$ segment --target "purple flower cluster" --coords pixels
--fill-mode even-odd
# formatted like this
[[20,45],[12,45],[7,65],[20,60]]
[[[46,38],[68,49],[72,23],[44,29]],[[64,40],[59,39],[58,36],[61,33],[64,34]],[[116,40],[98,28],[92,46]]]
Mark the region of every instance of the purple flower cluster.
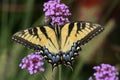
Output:
[[45,16],[48,20],[51,19],[52,23],[51,21],[51,25],[54,25],[56,22],[58,25],[62,25],[66,22],[69,22],[68,18],[66,17],[70,15],[71,15],[70,10],[69,12],[68,6],[67,6],[64,4],[60,4],[60,0],[49,0],[48,2],[44,3],[44,7],[43,11],[45,11]]
[[30,54],[26,57],[23,58],[21,63],[18,65],[22,68],[20,69],[27,69],[29,72],[31,74],[39,72],[44,72],[44,68],[42,68],[42,67],[44,63],[42,62],[43,58],[40,54],[40,52],[36,52],[31,54]]
[[[101,64],[100,66],[96,66],[92,68],[97,71],[95,72],[97,73],[94,73],[95,80],[114,80],[119,80],[118,75],[119,74],[116,70],[115,67],[108,64]],[[94,80],[94,79],[91,78],[93,77],[90,77],[89,80]]]

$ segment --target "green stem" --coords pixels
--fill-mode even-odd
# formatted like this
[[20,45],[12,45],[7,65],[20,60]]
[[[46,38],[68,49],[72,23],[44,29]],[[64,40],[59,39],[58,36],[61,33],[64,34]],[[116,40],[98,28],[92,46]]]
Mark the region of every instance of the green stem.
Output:
[[62,80],[62,65],[60,65],[59,68],[59,80]]

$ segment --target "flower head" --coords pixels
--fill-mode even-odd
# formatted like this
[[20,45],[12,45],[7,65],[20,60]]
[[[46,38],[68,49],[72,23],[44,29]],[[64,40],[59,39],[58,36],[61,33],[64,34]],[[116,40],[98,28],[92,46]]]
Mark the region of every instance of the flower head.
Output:
[[[96,80],[120,80],[118,78],[118,74],[120,74],[116,71],[115,67],[108,64],[101,64],[100,66],[96,66],[92,68],[97,72],[93,74],[95,75],[93,75],[95,79]],[[90,77],[89,80],[93,80],[91,78],[93,77]]]
[[39,72],[44,72],[44,68],[42,68],[42,67],[44,63],[42,61],[43,59],[41,55],[40,56],[40,52],[37,52],[30,54],[26,57],[23,58],[22,61],[19,65],[21,68],[22,69],[27,69],[29,72],[31,74]]
[[68,6],[67,6],[64,4],[60,4],[60,0],[49,0],[48,2],[44,3],[43,7],[44,5],[44,7],[43,11],[45,11],[45,15],[47,19],[51,19],[52,22],[50,23],[53,25],[56,23],[60,25],[62,25],[66,22],[70,22],[69,21],[67,17],[67,16],[71,15],[70,10],[69,12]]

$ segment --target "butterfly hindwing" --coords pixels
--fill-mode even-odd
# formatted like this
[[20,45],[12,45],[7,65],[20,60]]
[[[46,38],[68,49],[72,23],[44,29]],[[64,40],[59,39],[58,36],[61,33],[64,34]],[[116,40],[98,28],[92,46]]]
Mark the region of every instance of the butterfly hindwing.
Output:
[[38,49],[39,51],[39,47],[44,47],[44,46],[49,49],[50,52],[54,52],[55,53],[56,52],[57,54],[58,50],[58,45],[55,33],[53,28],[52,28],[48,26],[42,26],[38,27],[34,27],[20,31],[14,34],[12,38],[14,38],[12,39],[26,46],[27,47],[31,48],[32,49],[36,49],[34,50]]

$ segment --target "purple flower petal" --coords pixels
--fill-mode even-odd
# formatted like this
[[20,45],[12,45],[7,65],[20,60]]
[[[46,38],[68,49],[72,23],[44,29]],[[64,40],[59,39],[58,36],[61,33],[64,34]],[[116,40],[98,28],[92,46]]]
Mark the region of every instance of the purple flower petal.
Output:
[[[68,18],[67,17],[71,15],[71,14],[68,8],[65,4],[60,4],[60,0],[49,0],[48,2],[44,3],[43,7],[44,6],[43,12],[44,11],[45,11],[45,15],[47,18],[48,16],[50,20],[50,18],[52,19],[51,25],[54,25],[56,23],[59,25],[63,25],[64,23],[69,22]],[[49,21],[49,20],[45,20],[45,21]]]
[[19,65],[20,68],[21,66],[21,69],[27,69],[29,72],[31,74],[39,72],[43,72],[45,71],[39,70],[40,68],[45,69],[41,67],[44,65],[44,62],[42,62],[43,58],[40,54],[40,52],[36,52],[31,54],[30,54],[26,57],[22,59],[22,61]]
[[[92,68],[96,71],[93,75],[95,78],[95,80],[119,80],[118,76],[118,72],[116,71],[115,67],[108,64],[101,64],[100,66],[96,66]],[[87,80],[91,80],[91,76],[90,78]]]

